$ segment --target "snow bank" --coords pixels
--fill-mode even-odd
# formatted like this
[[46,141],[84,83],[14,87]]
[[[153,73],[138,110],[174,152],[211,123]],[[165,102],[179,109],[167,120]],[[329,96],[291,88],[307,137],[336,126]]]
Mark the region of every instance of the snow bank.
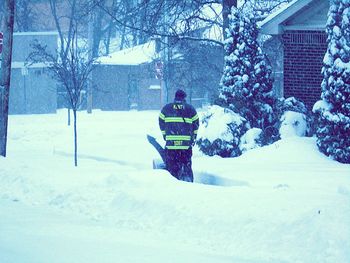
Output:
[[348,250],[350,246],[350,166],[334,162],[318,152],[314,138],[289,137],[268,146],[251,150],[237,158],[226,158],[202,156],[195,147],[193,161],[195,184],[177,181],[164,170],[152,170],[152,158],[159,158],[158,154],[147,142],[145,134],[150,133],[162,138],[157,124],[158,112],[104,112],[96,111],[91,115],[79,112],[78,116],[79,138],[79,167],[73,167],[72,144],[72,127],[66,127],[66,111],[61,111],[56,115],[39,115],[9,116],[9,133],[8,158],[0,158],[0,262],[32,263],[129,262],[226,262],[249,263],[319,263],[350,262]]
[[259,143],[260,136],[262,132],[262,130],[258,128],[254,128],[250,129],[241,137],[240,142],[240,148],[242,152],[247,152],[245,151],[249,150],[253,149],[262,145]]

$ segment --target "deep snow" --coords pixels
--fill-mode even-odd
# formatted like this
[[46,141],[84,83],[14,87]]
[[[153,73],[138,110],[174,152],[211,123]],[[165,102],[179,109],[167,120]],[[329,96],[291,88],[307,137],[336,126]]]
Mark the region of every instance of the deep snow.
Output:
[[350,165],[336,163],[318,152],[314,138],[288,137],[269,146],[250,150],[240,157],[229,159],[203,156],[198,150],[194,150],[193,165],[196,183],[192,184],[175,180],[165,170],[151,170],[152,158],[158,158],[156,151],[146,142],[146,132],[162,138],[157,126],[158,111],[105,112],[95,111],[91,116],[83,112],[78,114],[79,138],[79,168],[73,167],[73,130],[66,125],[66,111],[61,110],[58,114],[10,116],[9,125],[8,158],[0,158],[0,263],[129,262],[222,262],[257,263],[350,263]]

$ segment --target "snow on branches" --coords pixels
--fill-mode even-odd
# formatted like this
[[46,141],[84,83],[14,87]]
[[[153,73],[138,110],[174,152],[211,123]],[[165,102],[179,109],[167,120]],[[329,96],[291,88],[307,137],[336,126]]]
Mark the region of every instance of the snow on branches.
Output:
[[317,143],[320,151],[340,162],[346,163],[350,163],[350,142],[349,138],[350,134],[350,21],[350,2],[347,0],[333,0],[329,10],[326,30],[328,35],[328,47],[327,52],[324,58],[322,72],[323,76],[321,101],[316,103],[313,110],[318,116],[319,126],[317,130]]
[[225,42],[225,49],[226,53],[224,70],[219,91],[220,93],[219,97],[221,101],[222,106],[227,107],[243,116],[249,122],[251,126],[263,129],[271,124],[273,120],[273,110],[274,98],[272,88],[272,71],[267,59],[260,46],[258,39],[258,30],[255,19],[252,15],[242,13],[239,9],[233,8],[230,17],[230,25],[227,31],[228,37]]

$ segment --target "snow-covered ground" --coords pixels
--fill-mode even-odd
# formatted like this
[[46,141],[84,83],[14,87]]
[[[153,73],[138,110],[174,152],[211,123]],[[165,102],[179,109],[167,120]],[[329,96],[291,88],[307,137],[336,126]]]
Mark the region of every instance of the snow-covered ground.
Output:
[[157,124],[158,112],[106,112],[96,111],[91,115],[79,112],[79,168],[73,167],[73,128],[66,125],[66,111],[60,111],[55,115],[37,115],[9,116],[8,158],[0,158],[0,263],[30,263],[143,262],[223,262],[246,263],[350,263],[350,166],[333,161],[318,152],[314,138],[288,137],[269,146],[249,151],[239,158],[226,159],[204,156],[195,148],[193,160],[193,165],[196,183],[192,184],[175,180],[164,170],[152,170],[152,159],[158,157],[156,151],[146,142],[146,132],[161,137]]

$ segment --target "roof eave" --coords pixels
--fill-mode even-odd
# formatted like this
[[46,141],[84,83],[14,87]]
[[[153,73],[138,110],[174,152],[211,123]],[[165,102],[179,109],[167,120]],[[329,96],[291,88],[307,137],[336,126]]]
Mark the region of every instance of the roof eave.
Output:
[[277,13],[275,13],[266,18],[261,24],[261,33],[271,35],[278,35],[283,33],[284,31],[283,22],[284,22],[289,18],[295,14],[300,10],[315,0],[295,0],[288,5],[283,9],[281,11],[277,11]]

